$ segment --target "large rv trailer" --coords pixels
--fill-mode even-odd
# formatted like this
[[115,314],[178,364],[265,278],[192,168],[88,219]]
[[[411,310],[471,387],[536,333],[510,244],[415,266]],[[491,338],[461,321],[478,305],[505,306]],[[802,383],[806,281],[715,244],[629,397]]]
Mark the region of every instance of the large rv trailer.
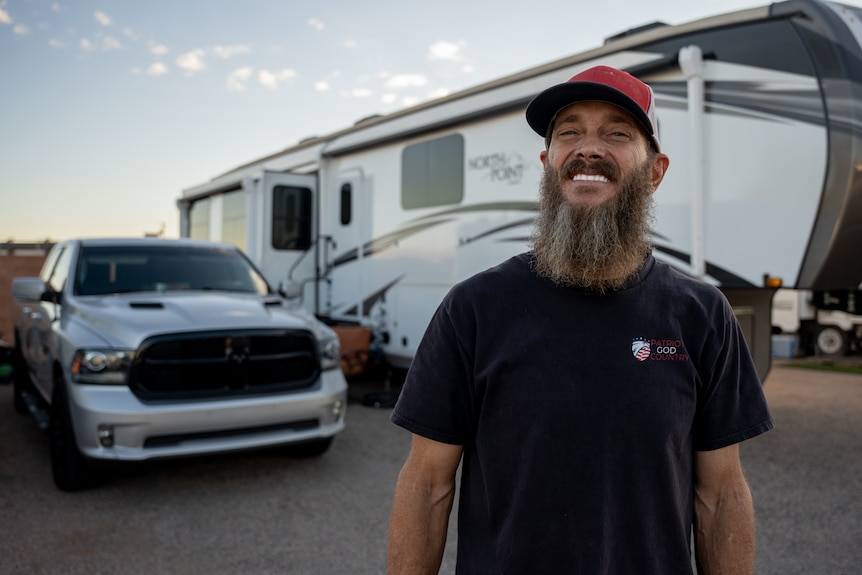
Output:
[[348,129],[302,142],[181,192],[181,236],[226,240],[241,246],[276,284],[298,283],[304,305],[328,321],[362,324],[374,329],[375,344],[395,366],[408,366],[433,312],[451,285],[528,248],[541,172],[542,139],[529,130],[523,115],[527,102],[538,92],[598,63],[622,68],[650,83],[655,90],[661,145],[672,161],[667,176],[656,194],[654,241],[656,257],[721,289],[737,312],[762,377],[770,365],[770,303],[776,282],[798,289],[857,289],[862,280],[859,250],[862,245],[862,10],[830,2],[793,0],[673,26],[659,24],[609,38],[603,46],[398,112],[361,121]]

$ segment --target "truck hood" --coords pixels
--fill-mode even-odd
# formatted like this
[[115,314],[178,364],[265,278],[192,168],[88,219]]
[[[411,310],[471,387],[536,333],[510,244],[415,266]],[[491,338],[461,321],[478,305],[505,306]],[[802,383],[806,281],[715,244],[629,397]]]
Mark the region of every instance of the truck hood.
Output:
[[288,309],[278,297],[242,294],[207,292],[178,292],[166,294],[153,294],[141,293],[86,297],[64,302],[74,308],[69,310],[76,321],[103,337],[108,345],[115,348],[136,349],[144,339],[154,335],[169,333],[240,329],[310,329],[316,332],[320,329],[315,318],[301,308]]

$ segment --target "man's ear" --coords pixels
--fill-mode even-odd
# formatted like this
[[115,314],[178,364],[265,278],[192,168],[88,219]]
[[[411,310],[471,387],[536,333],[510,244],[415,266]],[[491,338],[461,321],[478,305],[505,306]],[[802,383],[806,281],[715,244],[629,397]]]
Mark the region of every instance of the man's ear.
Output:
[[656,153],[653,161],[652,176],[652,182],[653,192],[658,188],[664,177],[669,165],[669,158],[666,154]]
[[547,165],[547,157],[548,153],[547,149],[540,151],[540,159],[544,167],[548,166]]

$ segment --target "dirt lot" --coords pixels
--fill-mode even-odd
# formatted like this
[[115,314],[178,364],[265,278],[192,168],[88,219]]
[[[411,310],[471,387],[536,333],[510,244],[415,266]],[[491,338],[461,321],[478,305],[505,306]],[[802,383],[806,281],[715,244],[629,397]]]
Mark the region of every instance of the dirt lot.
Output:
[[[394,481],[409,447],[409,436],[388,421],[389,410],[363,406],[359,399],[377,383],[352,384],[347,429],[322,458],[296,461],[270,451],[155,463],[121,469],[96,489],[78,493],[59,493],[51,483],[46,438],[29,418],[13,413],[11,386],[0,386],[0,574],[118,574],[129,575],[161,573],[219,575],[269,574],[324,575],[379,575],[384,572],[387,525]],[[758,524],[757,575],[849,575],[858,573],[862,560],[862,514],[858,500],[862,487],[862,376],[775,366],[765,385],[777,428],[742,445],[742,457],[755,499]],[[456,533],[452,530],[441,573],[453,574]]]

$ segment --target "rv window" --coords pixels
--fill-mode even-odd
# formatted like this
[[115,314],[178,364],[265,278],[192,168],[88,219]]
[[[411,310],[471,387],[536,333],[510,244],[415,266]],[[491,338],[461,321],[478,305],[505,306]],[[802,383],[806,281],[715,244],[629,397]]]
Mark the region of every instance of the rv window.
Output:
[[345,226],[350,225],[352,218],[352,187],[350,183],[344,183],[341,188],[340,211],[340,223]]
[[310,189],[290,186],[278,185],[273,188],[272,231],[272,245],[273,249],[290,250],[306,250],[311,246],[312,194]]
[[404,148],[402,155],[401,200],[403,209],[414,209],[460,203],[463,199],[464,185],[464,139],[459,133],[411,145]]
[[195,201],[191,206],[189,212],[189,237],[193,239],[209,239],[210,221],[210,208],[211,202],[210,197]]
[[241,249],[246,250],[247,246],[247,207],[246,194],[244,190],[239,190],[226,193],[222,196],[222,241],[234,244]]

